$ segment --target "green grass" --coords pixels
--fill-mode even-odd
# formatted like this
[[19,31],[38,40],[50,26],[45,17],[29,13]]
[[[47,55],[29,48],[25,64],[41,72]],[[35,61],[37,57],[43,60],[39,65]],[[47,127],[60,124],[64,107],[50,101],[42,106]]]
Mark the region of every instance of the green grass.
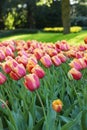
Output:
[[16,33],[13,35],[6,36],[4,37],[0,37],[0,41],[8,40],[12,40],[10,39],[15,40],[26,40],[24,41],[31,40],[37,40],[43,42],[51,42],[55,43],[56,41],[65,40],[70,44],[74,44],[77,45],[82,44],[85,42],[83,41],[86,36],[87,38],[87,31],[83,31],[76,33],[72,33],[65,35],[61,33],[52,33],[48,32],[50,33],[43,32],[33,33],[34,34],[30,33],[27,33],[27,34],[22,32],[22,34],[20,33],[21,34],[16,34]]

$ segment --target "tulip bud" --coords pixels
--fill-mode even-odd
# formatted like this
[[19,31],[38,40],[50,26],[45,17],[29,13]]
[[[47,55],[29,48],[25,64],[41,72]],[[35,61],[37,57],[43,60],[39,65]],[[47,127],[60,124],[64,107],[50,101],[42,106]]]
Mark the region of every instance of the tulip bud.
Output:
[[52,102],[52,107],[54,111],[59,112],[62,110],[63,104],[61,100],[59,99],[55,100]]
[[61,61],[58,57],[57,55],[55,56],[53,56],[52,59],[53,63],[55,66],[59,66],[62,62]]
[[43,65],[47,68],[51,66],[52,64],[52,62],[50,56],[47,54],[45,54],[40,60]]
[[70,76],[74,78],[73,79],[77,80],[81,79],[82,75],[81,72],[74,68],[72,68],[68,73],[68,75],[72,75]]
[[0,61],[3,61],[5,58],[5,54],[3,50],[0,50]]
[[9,60],[1,64],[3,71],[8,74],[10,73],[12,69],[11,68],[9,64],[10,61]]
[[35,66],[31,71],[31,73],[35,73],[39,78],[43,78],[45,76],[45,72],[44,71],[39,65],[35,65]]
[[28,60],[28,62],[26,66],[26,67],[28,71],[28,72],[32,72],[31,71],[33,68],[37,63],[36,64],[33,60],[29,59],[31,60]]
[[6,78],[0,71],[0,85],[4,83],[5,83],[6,79]]
[[13,71],[21,78],[26,75],[26,70],[24,66],[22,65],[24,64],[18,64],[14,69],[13,67]]
[[87,37],[84,38],[84,43],[87,44]]
[[13,71],[12,70],[9,74],[12,79],[15,80],[19,80],[21,78]]
[[39,79],[37,75],[33,73],[34,74],[29,74],[24,77],[25,81],[24,82],[25,87],[31,91],[33,91],[39,88],[40,87],[40,83]]

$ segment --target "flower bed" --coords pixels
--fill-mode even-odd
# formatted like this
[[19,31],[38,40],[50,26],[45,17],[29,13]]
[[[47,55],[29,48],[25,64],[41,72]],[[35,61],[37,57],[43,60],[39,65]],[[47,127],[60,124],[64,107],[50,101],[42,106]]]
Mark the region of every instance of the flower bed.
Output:
[[4,41],[0,43],[0,100],[0,128],[3,130],[60,130],[74,130],[72,129],[87,130],[87,123],[86,125],[87,119],[87,84],[86,86],[87,78],[87,50],[86,37],[84,40],[84,45],[77,46],[70,46],[67,41],[61,40],[63,41],[58,41],[54,44],[52,43],[42,43],[34,40],[30,41],[17,40],[17,41],[12,40],[8,41]]

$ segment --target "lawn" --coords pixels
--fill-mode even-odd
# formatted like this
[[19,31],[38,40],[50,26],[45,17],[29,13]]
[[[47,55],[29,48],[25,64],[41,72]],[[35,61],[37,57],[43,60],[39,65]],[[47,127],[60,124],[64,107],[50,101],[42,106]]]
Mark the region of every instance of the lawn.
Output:
[[21,39],[26,41],[29,40],[37,40],[43,42],[53,42],[54,43],[59,40],[66,40],[69,44],[73,45],[73,44],[77,45],[82,44],[84,43],[83,39],[85,38],[83,37],[87,37],[87,31],[85,31],[87,30],[76,33],[72,33],[65,35],[64,35],[61,33],[49,33],[51,32],[47,33],[45,32],[31,33],[26,33],[28,34],[21,32],[23,33],[17,34],[15,32],[15,34],[3,37],[0,36],[0,41],[9,40],[13,39],[16,40],[21,40]]

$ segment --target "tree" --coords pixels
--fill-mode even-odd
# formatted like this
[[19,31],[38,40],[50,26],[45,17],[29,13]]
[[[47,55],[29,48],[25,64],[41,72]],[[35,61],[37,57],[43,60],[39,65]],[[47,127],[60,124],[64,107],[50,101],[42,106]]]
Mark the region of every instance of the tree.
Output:
[[61,5],[62,9],[61,7],[62,11],[62,22],[64,29],[64,34],[66,34],[70,33],[70,1],[68,0],[63,0],[61,1]]

